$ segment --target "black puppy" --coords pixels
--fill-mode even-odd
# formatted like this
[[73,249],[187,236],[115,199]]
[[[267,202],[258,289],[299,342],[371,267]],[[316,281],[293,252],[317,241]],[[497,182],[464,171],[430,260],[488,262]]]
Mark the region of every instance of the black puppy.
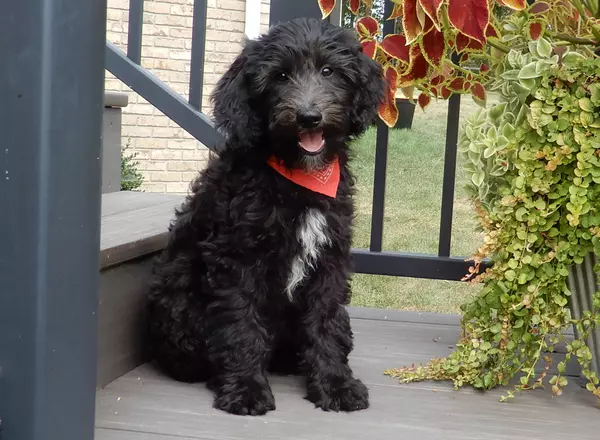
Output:
[[384,82],[380,66],[363,54],[354,33],[318,20],[298,19],[275,27],[255,42],[250,40],[218,84],[213,95],[215,123],[226,139],[218,157],[214,157],[191,187],[191,192],[170,226],[169,244],[155,266],[149,297],[150,349],[159,366],[178,381],[204,381],[215,394],[215,407],[239,415],[259,415],[276,408],[267,377],[267,371],[304,374],[307,378],[307,399],[324,410],[349,411],[368,408],[368,389],[354,377],[347,360],[353,345],[349,318],[345,308],[350,296],[350,263],[353,179],[348,168],[348,141],[362,133],[375,119],[383,94]]

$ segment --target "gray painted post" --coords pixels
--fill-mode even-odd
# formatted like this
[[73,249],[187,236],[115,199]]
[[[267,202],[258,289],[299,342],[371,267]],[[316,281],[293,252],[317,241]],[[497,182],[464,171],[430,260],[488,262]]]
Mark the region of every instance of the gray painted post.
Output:
[[4,2],[0,19],[0,134],[0,306],[0,413],[3,440],[93,440],[97,352],[97,323],[96,314],[98,297],[101,185],[101,137],[103,102],[106,8],[106,0],[37,0]]
[[304,17],[321,18],[322,14],[318,5],[317,0],[271,0],[270,7],[270,25],[273,25],[282,22],[288,21],[295,18]]
[[102,159],[102,193],[116,192],[121,190],[122,138],[122,109],[128,106],[128,95],[124,93],[107,92],[104,96],[104,101]]

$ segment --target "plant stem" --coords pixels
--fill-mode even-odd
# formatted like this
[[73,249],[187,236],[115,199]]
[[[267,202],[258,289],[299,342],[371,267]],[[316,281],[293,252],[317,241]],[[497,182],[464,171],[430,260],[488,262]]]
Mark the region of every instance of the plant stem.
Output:
[[469,58],[476,59],[492,61],[494,61],[497,59],[492,56],[488,54],[484,53],[479,53],[481,54],[475,53],[470,53],[469,56]]
[[487,41],[488,44],[498,50],[504,53],[509,53],[510,49],[509,47],[503,44],[498,41],[494,41],[494,39],[492,38],[488,38]]
[[454,63],[450,60],[446,58],[445,63],[453,69],[454,69],[460,72],[464,75],[478,75],[478,72],[474,72],[464,68]]
[[542,351],[544,347],[545,343],[545,340],[543,336],[540,339],[540,343],[533,362],[531,367],[528,369],[527,378],[527,384],[528,384],[531,378],[535,373],[535,367],[537,363],[537,362],[541,357]]
[[570,35],[564,34],[558,34],[550,33],[550,35],[554,38],[562,40],[571,44],[578,45],[588,45],[597,46],[598,42],[588,39],[576,37]]

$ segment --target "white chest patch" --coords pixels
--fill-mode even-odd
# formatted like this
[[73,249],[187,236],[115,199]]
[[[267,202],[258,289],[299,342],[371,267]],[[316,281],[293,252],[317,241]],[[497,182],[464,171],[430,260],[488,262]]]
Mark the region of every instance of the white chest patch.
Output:
[[309,209],[303,216],[296,233],[301,249],[292,262],[286,288],[287,295],[292,301],[292,296],[295,289],[307,275],[310,269],[314,269],[321,251],[326,244],[330,244],[331,240],[327,233],[327,222],[325,216],[319,211],[315,209]]

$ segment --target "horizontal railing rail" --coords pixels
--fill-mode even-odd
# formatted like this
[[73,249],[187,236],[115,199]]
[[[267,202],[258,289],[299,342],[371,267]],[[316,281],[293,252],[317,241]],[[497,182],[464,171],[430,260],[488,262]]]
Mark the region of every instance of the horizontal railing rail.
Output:
[[124,54],[122,50],[107,41],[106,46],[106,68],[114,75],[188,132],[207,147],[214,150],[222,137],[216,130],[212,121],[204,114],[198,110],[182,96],[174,91],[166,84],[149,71],[135,63]]

